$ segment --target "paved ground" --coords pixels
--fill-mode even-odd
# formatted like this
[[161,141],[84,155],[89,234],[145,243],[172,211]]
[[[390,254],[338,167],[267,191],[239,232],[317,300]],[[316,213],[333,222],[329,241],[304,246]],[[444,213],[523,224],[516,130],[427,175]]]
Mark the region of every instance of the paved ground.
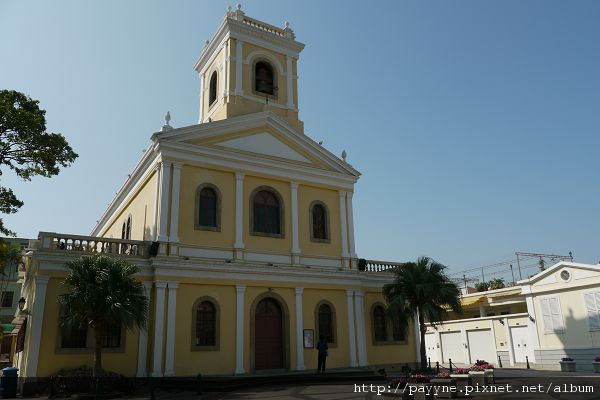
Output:
[[[486,388],[484,392],[479,389],[463,399],[502,400],[556,399],[567,400],[600,400],[600,374],[586,373],[563,373],[555,371],[548,371],[517,369],[497,369],[495,373],[496,383]],[[400,396],[381,396],[376,393],[385,389],[377,383],[367,382],[354,382],[330,384],[323,382],[323,384],[297,385],[271,385],[247,389],[235,390],[228,393],[207,393],[201,396],[189,391],[159,391],[154,395],[157,400],[169,399],[178,400],[198,399],[205,400],[253,399],[276,400],[294,399],[301,400],[343,400],[376,399],[381,400],[400,399]],[[417,400],[419,397],[411,397],[410,400]],[[135,399],[131,398],[127,400],[142,400],[142,398]],[[442,397],[434,396],[435,400]]]

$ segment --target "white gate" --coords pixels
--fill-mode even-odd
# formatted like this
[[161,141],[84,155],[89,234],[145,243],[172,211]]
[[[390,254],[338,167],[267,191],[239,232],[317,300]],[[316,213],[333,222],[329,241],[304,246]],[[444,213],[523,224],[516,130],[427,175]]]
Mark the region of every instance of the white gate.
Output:
[[528,331],[527,326],[522,326],[518,327],[511,327],[510,329],[515,359],[515,363],[526,363],[526,356],[532,357],[529,352],[530,350],[528,346]]
[[484,360],[490,363],[495,363],[496,361],[494,338],[490,329],[484,329],[482,330],[467,331],[467,334],[470,358],[472,363],[476,363],[476,360]]
[[453,364],[458,363],[465,363],[464,356],[463,345],[461,336],[461,332],[446,332],[440,334],[441,338],[442,354],[443,362],[448,364],[448,360],[451,359]]
[[438,357],[439,352],[438,351],[438,345],[435,333],[430,333],[425,335],[425,339],[426,353],[427,356],[430,360],[433,366],[437,361],[441,362]]

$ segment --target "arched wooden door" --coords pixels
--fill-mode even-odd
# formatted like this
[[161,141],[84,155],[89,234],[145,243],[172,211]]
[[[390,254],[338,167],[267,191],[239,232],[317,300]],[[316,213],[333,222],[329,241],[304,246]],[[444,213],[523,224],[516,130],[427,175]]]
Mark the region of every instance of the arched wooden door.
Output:
[[279,369],[284,368],[283,351],[283,317],[281,307],[275,299],[269,298],[265,298],[257,304],[255,314],[255,333],[254,337],[255,343],[255,369]]

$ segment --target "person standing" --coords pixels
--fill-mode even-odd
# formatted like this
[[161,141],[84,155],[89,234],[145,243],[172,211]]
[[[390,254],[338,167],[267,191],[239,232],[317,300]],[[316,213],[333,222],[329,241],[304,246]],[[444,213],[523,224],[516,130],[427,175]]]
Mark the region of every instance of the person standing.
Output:
[[316,347],[318,351],[318,372],[323,373],[325,372],[326,363],[326,359],[328,355],[328,345],[323,334],[319,334],[319,341]]

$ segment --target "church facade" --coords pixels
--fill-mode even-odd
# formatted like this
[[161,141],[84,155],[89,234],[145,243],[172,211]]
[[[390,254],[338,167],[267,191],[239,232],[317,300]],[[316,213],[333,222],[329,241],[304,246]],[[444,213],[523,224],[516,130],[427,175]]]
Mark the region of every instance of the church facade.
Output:
[[213,38],[207,42],[195,66],[201,81],[199,124],[178,128],[171,127],[168,115],[161,130],[152,135],[151,144],[89,236],[41,232],[37,241],[32,241],[20,276],[25,304],[14,320],[18,336],[15,361],[23,377],[48,377],[61,369],[93,364],[92,332],[60,325],[61,311],[55,299],[65,289],[61,284],[67,262],[85,254],[101,253],[124,257],[141,268],[140,277],[150,301],[147,330],[132,330],[115,327],[104,336],[104,368],[128,376],[177,376],[250,374],[264,370],[315,370],[317,362],[316,342],[321,334],[329,342],[328,368],[340,368],[415,363],[417,359],[417,333],[410,327],[406,332],[386,315],[382,288],[394,276],[376,262],[360,262],[355,251],[352,193],[361,173],[306,135],[298,110],[298,60],[303,47],[287,23],[283,29],[248,17],[240,8],[228,11]]

